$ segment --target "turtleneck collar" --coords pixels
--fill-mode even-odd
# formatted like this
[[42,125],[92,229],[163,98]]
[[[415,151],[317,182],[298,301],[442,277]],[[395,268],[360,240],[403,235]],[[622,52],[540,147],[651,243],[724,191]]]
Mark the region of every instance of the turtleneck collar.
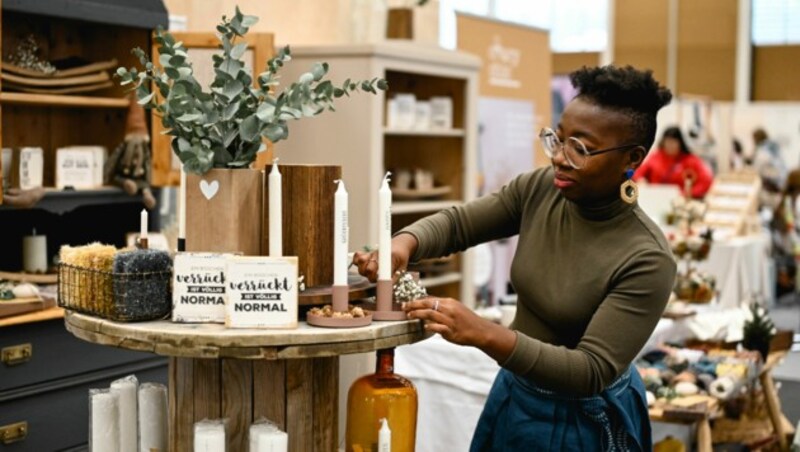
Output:
[[624,202],[621,198],[617,197],[608,203],[592,206],[586,206],[567,200],[570,209],[585,219],[591,221],[607,221],[615,218],[633,209],[637,204],[629,204]]

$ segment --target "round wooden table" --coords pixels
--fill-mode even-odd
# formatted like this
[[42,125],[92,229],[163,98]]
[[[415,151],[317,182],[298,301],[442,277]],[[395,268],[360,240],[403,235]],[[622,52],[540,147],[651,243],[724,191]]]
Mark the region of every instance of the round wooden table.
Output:
[[169,385],[170,452],[192,451],[194,422],[206,419],[227,418],[227,451],[247,451],[249,424],[260,418],[268,418],[289,434],[289,451],[311,451],[330,452],[338,449],[338,423],[339,355],[366,352],[413,343],[426,337],[423,328],[418,321],[376,322],[367,327],[351,329],[325,329],[310,327],[301,321],[299,328],[291,330],[227,329],[219,324],[178,324],[167,321],[120,323],[68,311],[65,316],[66,327],[73,335],[89,342],[170,356]]

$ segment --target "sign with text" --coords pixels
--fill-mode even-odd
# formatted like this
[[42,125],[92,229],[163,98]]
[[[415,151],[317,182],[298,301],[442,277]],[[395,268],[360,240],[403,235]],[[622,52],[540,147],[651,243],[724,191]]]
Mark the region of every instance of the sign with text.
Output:
[[172,322],[185,323],[225,323],[225,304],[227,259],[233,255],[229,254],[207,253],[178,253],[174,261],[173,300]]
[[293,257],[234,256],[227,259],[226,310],[225,323],[228,328],[296,328],[298,315],[298,258]]

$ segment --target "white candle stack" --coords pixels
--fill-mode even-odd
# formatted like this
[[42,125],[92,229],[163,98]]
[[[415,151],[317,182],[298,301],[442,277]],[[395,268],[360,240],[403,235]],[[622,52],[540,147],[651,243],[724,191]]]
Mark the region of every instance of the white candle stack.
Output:
[[167,419],[167,389],[164,385],[155,383],[144,383],[139,387],[138,394],[138,416],[140,452],[166,452],[168,447],[167,442],[168,438]]
[[194,423],[194,452],[225,452],[226,443],[224,422],[220,421],[206,421]]
[[334,204],[334,286],[346,286],[348,282],[347,274],[348,270],[349,229],[348,222],[348,210],[349,196],[343,180],[337,180],[338,187],[335,193]]
[[45,235],[36,235],[36,231],[34,228],[32,235],[23,237],[23,268],[26,273],[47,273],[47,240]]
[[380,217],[379,240],[379,260],[378,279],[386,281],[392,279],[391,270],[391,238],[392,234],[391,230],[392,220],[391,214],[392,194],[389,184],[391,173],[387,172],[383,179],[379,192],[379,213]]
[[119,446],[120,429],[119,418],[119,395],[104,389],[102,390],[92,389],[90,393],[90,450],[94,452],[121,452]]
[[110,386],[110,393],[118,395],[119,429],[119,448],[120,452],[137,452],[138,448],[137,422],[138,418],[137,402],[138,396],[138,381],[135,376],[131,376],[112,382]]
[[278,159],[275,159],[268,177],[269,201],[269,257],[282,257],[282,177],[277,164]]
[[288,452],[288,435],[273,424],[268,422],[259,422],[251,425],[249,432],[250,445],[249,452]]

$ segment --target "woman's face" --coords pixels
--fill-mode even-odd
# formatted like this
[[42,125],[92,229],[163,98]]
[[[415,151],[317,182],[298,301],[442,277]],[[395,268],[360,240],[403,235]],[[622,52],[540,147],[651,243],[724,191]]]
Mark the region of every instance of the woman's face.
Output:
[[673,157],[677,156],[681,151],[680,142],[678,139],[670,137],[665,137],[663,140],[663,149],[666,154]]
[[[568,200],[581,204],[590,205],[594,203],[605,202],[619,197],[620,186],[625,180],[625,171],[629,169],[637,169],[644,156],[642,148],[614,151],[589,157],[581,169],[573,169],[566,160],[562,152],[558,152],[552,160],[555,176],[554,184]],[[596,105],[581,98],[575,98],[566,107],[557,130],[558,138],[563,142],[571,136],[581,140],[589,152],[604,149],[631,144],[631,134],[632,120],[628,115]]]

